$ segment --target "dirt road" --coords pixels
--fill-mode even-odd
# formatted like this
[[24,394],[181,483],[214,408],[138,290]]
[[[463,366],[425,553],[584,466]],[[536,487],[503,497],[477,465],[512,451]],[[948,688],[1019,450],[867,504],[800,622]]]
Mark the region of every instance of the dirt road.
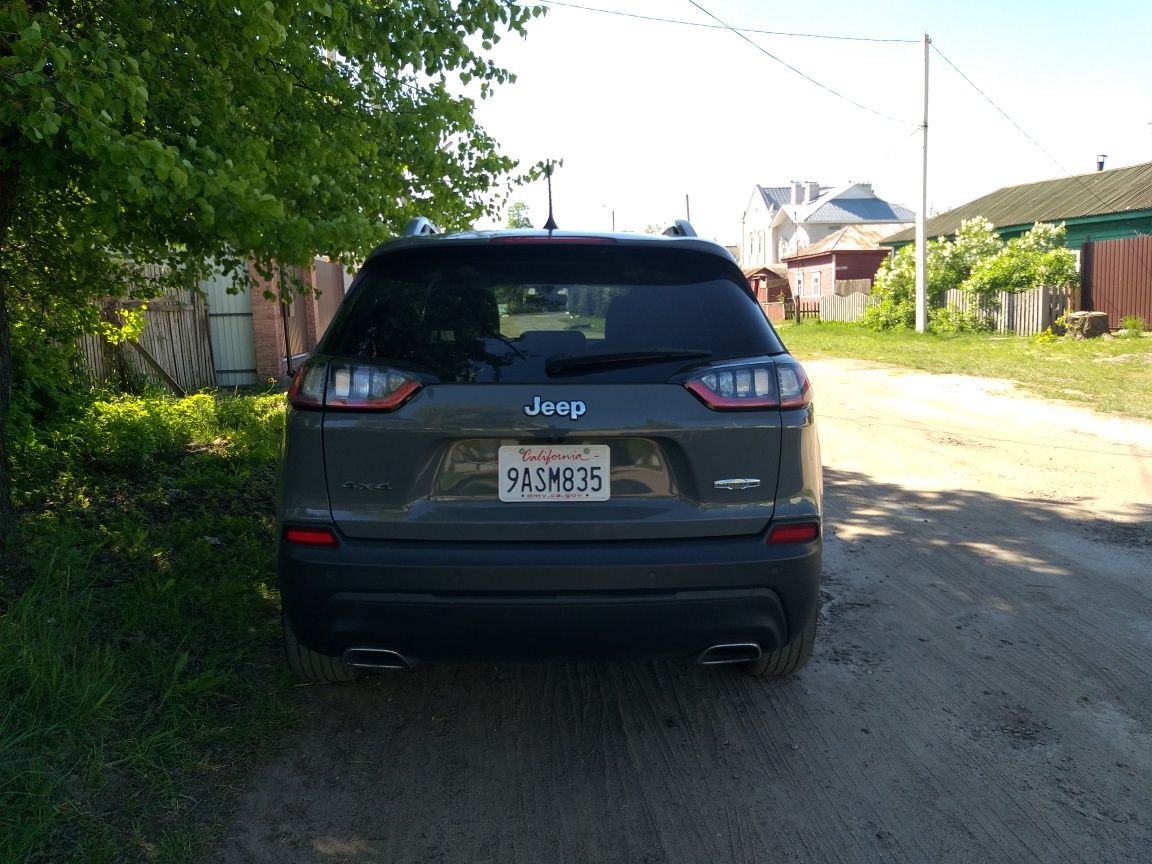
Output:
[[901,372],[846,360],[807,363],[816,387],[827,478],[826,595],[815,662],[792,681],[774,683],[667,662],[441,665],[348,688],[302,688],[299,697],[310,720],[287,752],[255,777],[213,862],[573,862],[701,862],[1152,862],[1152,427],[1025,397],[1003,382]]

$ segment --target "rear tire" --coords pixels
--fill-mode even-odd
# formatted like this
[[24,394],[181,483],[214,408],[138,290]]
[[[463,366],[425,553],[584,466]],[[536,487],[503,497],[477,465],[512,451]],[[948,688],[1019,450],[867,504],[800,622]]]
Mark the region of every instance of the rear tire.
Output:
[[814,615],[809,623],[795,640],[775,651],[763,654],[759,659],[748,664],[747,669],[750,674],[757,677],[775,677],[793,674],[803,669],[812,657],[817,629],[816,615]]
[[313,651],[300,643],[287,620],[282,618],[282,626],[285,651],[289,667],[293,673],[300,681],[308,683],[346,683],[355,680],[354,670],[345,663],[342,658],[323,654]]

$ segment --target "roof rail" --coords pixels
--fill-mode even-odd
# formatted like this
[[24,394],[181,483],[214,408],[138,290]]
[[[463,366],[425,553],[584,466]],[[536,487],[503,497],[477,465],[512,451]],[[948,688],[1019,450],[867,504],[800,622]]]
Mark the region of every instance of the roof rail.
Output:
[[419,216],[413,218],[408,224],[403,232],[403,236],[411,236],[434,235],[440,233],[430,220],[425,217]]
[[665,229],[662,234],[668,236],[693,237],[698,236],[692,225],[686,220],[675,220],[672,224]]

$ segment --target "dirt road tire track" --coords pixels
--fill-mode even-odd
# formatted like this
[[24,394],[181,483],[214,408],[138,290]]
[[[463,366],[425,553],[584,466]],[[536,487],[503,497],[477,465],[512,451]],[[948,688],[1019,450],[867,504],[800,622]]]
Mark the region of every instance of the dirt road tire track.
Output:
[[346,687],[301,687],[298,697],[307,720],[288,750],[254,777],[212,862],[628,862],[1133,862],[1152,859],[1152,428],[1022,396],[1003,383],[901,372],[845,361],[808,363],[816,388],[827,474],[826,587],[815,656],[805,671],[783,682],[668,662],[439,665]]

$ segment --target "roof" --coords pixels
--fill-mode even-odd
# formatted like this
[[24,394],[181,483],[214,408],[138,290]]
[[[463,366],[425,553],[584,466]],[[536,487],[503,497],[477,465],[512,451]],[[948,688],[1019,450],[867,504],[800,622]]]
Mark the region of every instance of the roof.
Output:
[[[1003,188],[928,220],[926,227],[927,236],[936,237],[954,234],[964,220],[977,217],[987,218],[998,228],[1046,222],[1059,222],[1080,218],[1152,210],[1152,162],[1139,165]],[[915,241],[915,231],[913,227],[892,235],[883,242],[889,244]]]
[[868,222],[873,223],[896,222],[910,222],[915,220],[915,212],[903,206],[893,204],[878,198],[834,198],[807,215],[803,221],[809,223],[835,223]]
[[834,253],[858,251],[875,251],[882,248],[878,245],[891,233],[892,224],[873,224],[865,225],[853,224],[846,226],[815,243],[802,248],[790,256],[786,256],[785,261]]
[[787,271],[778,264],[771,265],[758,265],[742,267],[742,272],[746,278],[757,276],[768,276],[787,281]]
[[791,186],[783,187],[770,187],[757,185],[757,188],[769,210],[775,209],[779,209],[784,206],[791,203],[792,195],[793,190]]

